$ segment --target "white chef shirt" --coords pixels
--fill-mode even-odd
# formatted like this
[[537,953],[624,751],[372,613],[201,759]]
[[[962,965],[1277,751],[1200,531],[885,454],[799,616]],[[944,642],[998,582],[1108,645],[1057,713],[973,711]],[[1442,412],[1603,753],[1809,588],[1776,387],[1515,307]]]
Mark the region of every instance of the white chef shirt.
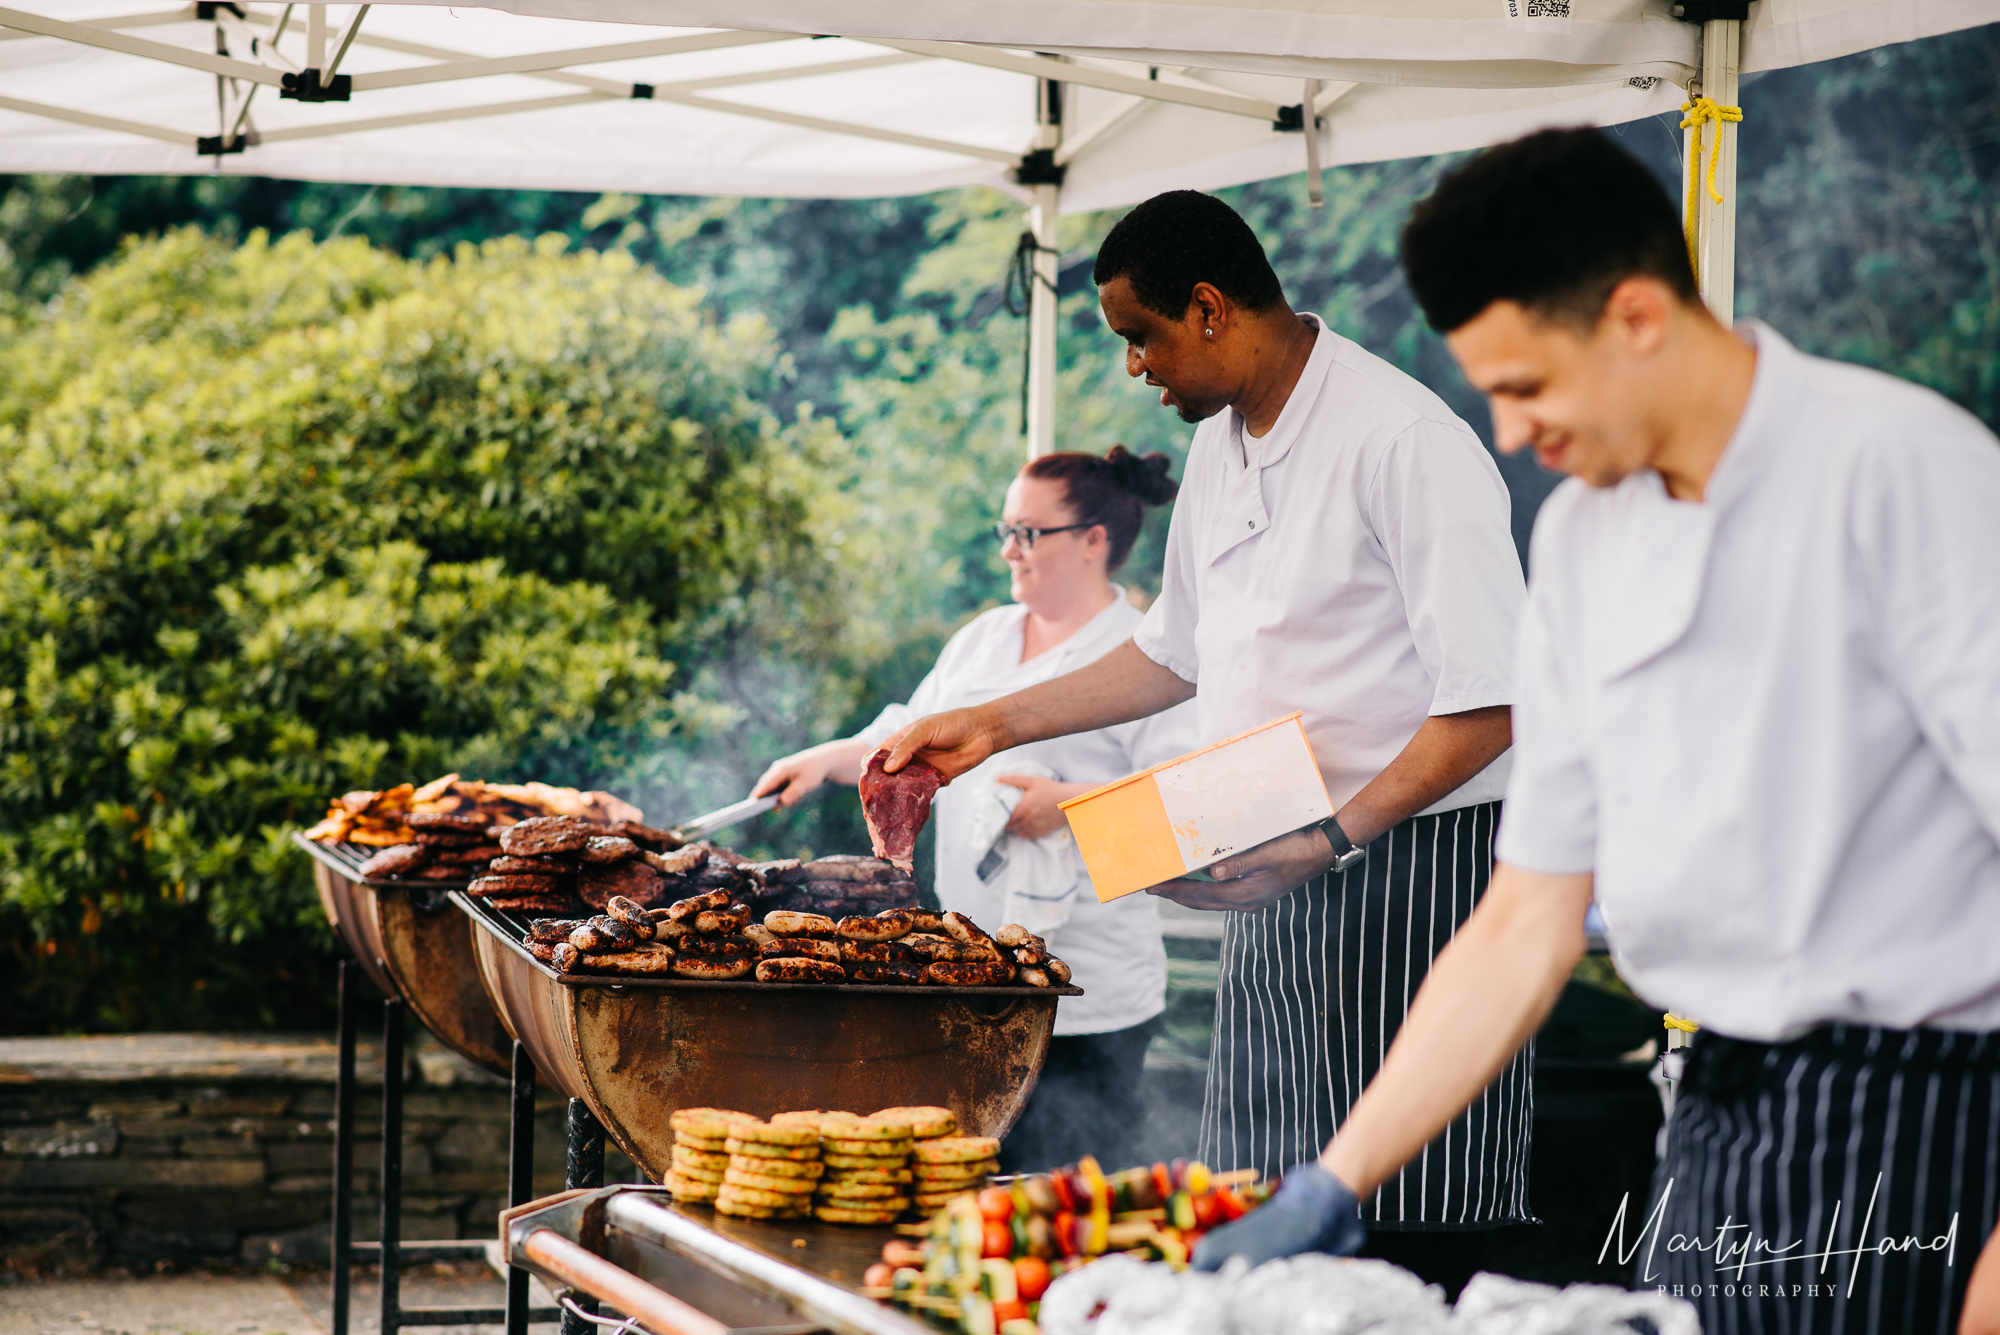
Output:
[[1741,330],[1759,353],[1749,403],[1699,503],[1675,502],[1650,469],[1605,490],[1566,481],[1543,507],[1533,539],[1533,580],[1521,632],[1513,773],[1499,835],[1499,857],[1531,871],[1596,873],[1596,891],[1621,973],[1647,999],[1731,1036],[1774,1042],[1826,1022],[2000,1030],[2000,449],[1985,426],[1935,393],[1872,371],[1803,355],[1763,325]]
[[[975,868],[988,849],[974,847],[969,828],[977,789],[1036,761],[1067,782],[1105,783],[1197,749],[1192,707],[1185,704],[1131,723],[1030,743],[995,755],[938,791],[932,808],[937,837],[935,890],[942,907],[964,913],[990,929],[1000,925],[1004,892],[981,881]],[[981,704],[1088,665],[1131,637],[1143,616],[1114,585],[1115,600],[1068,639],[1025,663],[1021,662],[1027,608],[1011,603],[981,614],[952,637],[907,704],[890,705],[860,736],[879,741],[922,715]],[[1109,1032],[1141,1023],[1164,1010],[1166,961],[1155,897],[1141,892],[1100,904],[1085,877],[1068,921],[1048,936],[1051,952],[1069,964],[1084,996],[1063,998],[1057,1006],[1056,1035]]]
[[[1524,581],[1510,533],[1510,499],[1496,466],[1473,432],[1436,396],[1399,370],[1321,326],[1309,362],[1275,424],[1246,454],[1241,417],[1232,408],[1205,421],[1196,430],[1169,533],[1162,591],[1134,640],[1145,655],[1196,685],[1201,742],[1206,745],[1299,710],[1336,810],[1378,774],[1405,748],[1426,717],[1510,704],[1515,627]],[[1500,798],[1510,760],[1503,756],[1420,815]]]

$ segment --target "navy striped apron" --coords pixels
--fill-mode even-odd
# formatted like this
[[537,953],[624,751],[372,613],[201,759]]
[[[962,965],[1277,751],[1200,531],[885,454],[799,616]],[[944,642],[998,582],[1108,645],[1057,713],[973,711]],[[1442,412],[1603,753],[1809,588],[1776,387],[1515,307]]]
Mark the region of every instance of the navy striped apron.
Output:
[[[1637,1287],[1660,1288],[1697,1306],[1705,1335],[1953,1335],[1971,1272],[2000,1210],[2000,1034],[1835,1025],[1777,1044],[1746,1042],[1706,1032],[1695,1035],[1676,1100],[1647,1220],[1632,1219],[1623,1235]],[[1639,1239],[1657,1209],[1659,1223]]]
[[[1270,1176],[1319,1154],[1378,1069],[1431,963],[1485,892],[1493,867],[1493,839],[1501,804],[1493,802],[1406,820],[1370,844],[1363,862],[1342,874],[1316,877],[1258,913],[1225,913],[1217,1005],[1199,1148],[1202,1160],[1220,1170],[1253,1167]],[[1448,1128],[1361,1206],[1369,1227],[1391,1231],[1454,1231],[1532,1222],[1528,1190],[1533,1113],[1531,1041]]]

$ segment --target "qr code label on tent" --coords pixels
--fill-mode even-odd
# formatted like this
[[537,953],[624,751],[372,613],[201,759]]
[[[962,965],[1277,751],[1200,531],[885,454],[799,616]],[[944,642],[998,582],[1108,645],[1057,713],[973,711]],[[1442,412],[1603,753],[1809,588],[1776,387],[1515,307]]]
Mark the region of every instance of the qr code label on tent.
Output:
[[1569,19],[1571,15],[1571,0],[1504,0],[1507,16],[1511,19],[1531,19],[1540,18]]

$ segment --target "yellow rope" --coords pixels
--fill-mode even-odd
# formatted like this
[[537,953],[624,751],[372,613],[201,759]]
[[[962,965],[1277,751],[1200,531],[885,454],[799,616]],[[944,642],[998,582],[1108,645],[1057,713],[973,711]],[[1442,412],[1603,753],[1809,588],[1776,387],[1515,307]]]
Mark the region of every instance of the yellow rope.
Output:
[[1691,265],[1698,269],[1695,241],[1698,212],[1698,187],[1704,183],[1699,176],[1703,145],[1703,124],[1714,123],[1715,131],[1708,157],[1705,184],[1708,195],[1715,204],[1722,204],[1725,198],[1716,190],[1715,179],[1722,139],[1721,124],[1742,122],[1743,114],[1741,107],[1720,105],[1704,95],[1698,95],[1682,105],[1684,116],[1680,128],[1693,130],[1688,151],[1688,183],[1686,191],[1686,215],[1684,225]]
[[1672,1013],[1665,1013],[1663,1021],[1666,1028],[1688,1033],[1696,1033],[1700,1031],[1700,1025]]

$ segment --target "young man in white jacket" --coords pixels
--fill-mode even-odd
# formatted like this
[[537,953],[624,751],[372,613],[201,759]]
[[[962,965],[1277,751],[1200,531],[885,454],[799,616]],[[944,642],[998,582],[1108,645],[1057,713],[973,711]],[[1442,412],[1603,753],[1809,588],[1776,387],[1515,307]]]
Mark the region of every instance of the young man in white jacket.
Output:
[[1442,183],[1405,229],[1402,258],[1425,312],[1492,406],[1498,445],[1570,474],[1538,517],[1515,687],[1515,755],[1492,890],[1433,969],[1385,1063],[1317,1163],[1299,1166],[1271,1205],[1203,1240],[1199,1263],[1358,1246],[1357,1200],[1394,1172],[1536,1031],[1582,950],[1585,908],[1599,902],[1621,972],[1644,998],[1698,1023],[1648,1212],[1633,1203],[1619,1248],[1636,1262],[1635,1282],[1694,1301],[1707,1331],[1994,1335],[2000,1325],[2000,895],[2000,444],[1982,423],[1936,394],[1878,373],[1804,355],[1755,321],[1731,333],[1700,302],[1673,206],[1647,172],[1596,130],[1550,131],[1488,152]]

